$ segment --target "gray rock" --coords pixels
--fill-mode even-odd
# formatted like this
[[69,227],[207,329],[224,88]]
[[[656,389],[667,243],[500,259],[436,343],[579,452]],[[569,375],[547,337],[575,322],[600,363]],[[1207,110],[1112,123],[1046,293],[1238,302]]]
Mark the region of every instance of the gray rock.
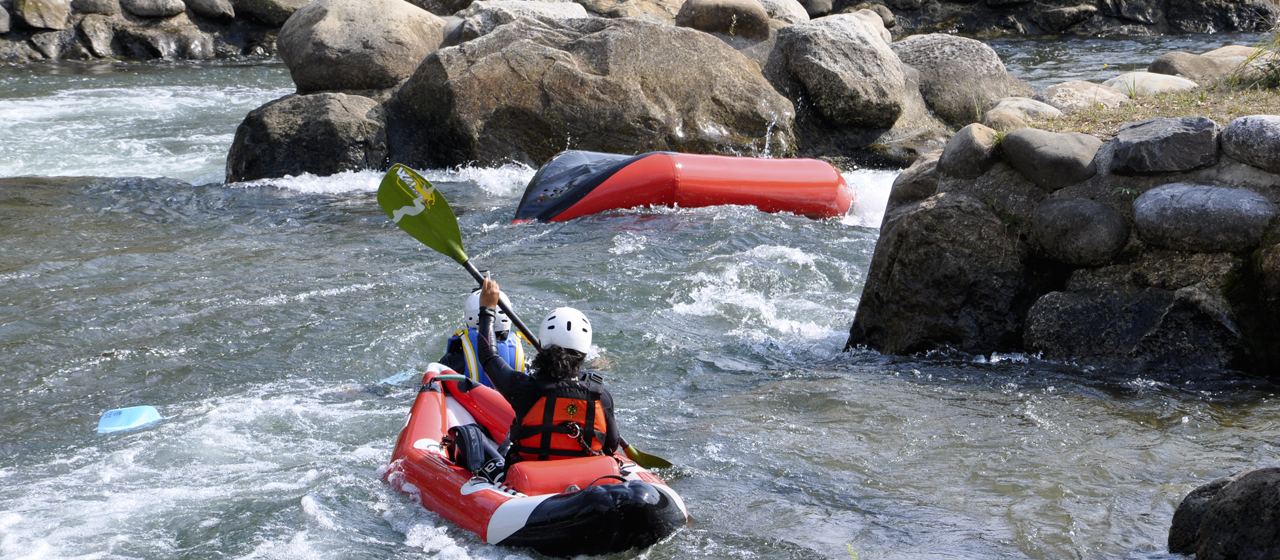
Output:
[[1000,158],[999,146],[997,142],[997,132],[989,127],[975,123],[966,126],[956,133],[945,147],[937,165],[937,170],[941,175],[964,179],[975,179],[989,170]]
[[1079,183],[1094,176],[1097,170],[1093,160],[1102,142],[1093,136],[1077,133],[1056,133],[1027,128],[1008,133],[1003,140],[1002,147],[1008,159],[1013,166],[1041,187],[1051,192],[1073,184]]
[[676,25],[700,30],[705,32],[736,36],[757,40],[768,38],[770,30],[768,14],[758,0],[685,0],[675,18]]
[[186,7],[182,0],[120,0],[121,5],[124,10],[134,15],[142,17],[148,17],[165,18],[174,16],[184,12]]
[[940,175],[937,192],[965,194],[986,203],[1005,225],[1007,232],[1029,240],[1030,234],[1031,217],[1035,209],[1048,195],[1046,191],[1014,168],[1006,160],[997,163],[988,171],[975,179],[961,179]]
[[1022,327],[1027,286],[1024,266],[1025,248],[983,201],[964,194],[940,193],[905,208],[883,225],[846,348],[864,345],[884,353],[900,354],[927,350],[949,345],[968,352],[983,352],[1016,347]]
[[[1197,528],[1194,550],[1182,549],[1196,554],[1197,560],[1267,559],[1280,557],[1280,492],[1280,468],[1270,467],[1235,474],[1225,480],[1219,479],[1193,492],[1183,503],[1195,496],[1196,502],[1203,502],[1203,513]],[[1200,504],[1191,504],[1188,508],[1195,508]],[[1173,535],[1171,530],[1170,539],[1172,549]],[[1183,506],[1179,506],[1178,512],[1183,511]]]
[[9,33],[11,26],[9,13],[4,7],[0,6],[0,34]]
[[114,52],[112,47],[115,33],[113,24],[107,16],[92,14],[84,17],[79,25],[81,35],[86,39],[89,49],[95,56],[103,58],[113,56]]
[[1242,471],[1226,477],[1216,479],[1195,489],[1180,502],[1175,511],[1171,524],[1168,541],[1169,552],[1173,554],[1195,554],[1198,548],[1200,526],[1209,503],[1216,497],[1223,488],[1237,480],[1248,471]]
[[802,4],[796,0],[762,0],[761,3],[770,18],[788,24],[795,24],[804,23],[810,21],[810,17]]
[[250,112],[238,128],[227,159],[227,183],[307,173],[325,176],[345,171],[386,168],[387,150],[385,120],[379,104],[374,99],[339,93],[322,93],[311,95],[291,95],[271,102]]
[[1156,95],[1196,89],[1199,85],[1194,81],[1184,78],[1148,72],[1129,72],[1105,81],[1103,85],[1114,88],[1123,92],[1131,97]]
[[1270,221],[1277,214],[1277,207],[1265,197],[1248,190],[1175,183],[1171,183],[1145,192],[1134,201],[1134,220],[1142,238],[1155,246],[1178,250],[1212,253],[1241,251],[1257,247]]
[[927,198],[936,194],[939,181],[938,164],[942,151],[937,150],[922,155],[909,167],[901,172],[893,183],[886,207],[886,216],[892,215],[900,208]]
[[1147,0],[1104,0],[1099,3],[1100,12],[1104,15],[1121,19],[1149,25],[1158,23],[1163,14],[1161,3],[1154,3]]
[[886,45],[892,42],[892,36],[887,27],[883,18],[876,11],[868,9],[863,9],[849,12],[849,14],[861,20],[868,25],[869,29],[878,34]]
[[1259,254],[1258,267],[1262,283],[1263,299],[1270,302],[1280,302],[1280,243],[1266,249]]
[[896,25],[896,18],[888,7],[880,3],[862,2],[840,11],[843,13],[854,13],[863,10],[868,10],[874,12],[880,17],[882,25],[887,29],[893,29]]
[[235,15],[234,7],[230,0],[184,0],[185,4],[193,13],[206,18],[218,20],[229,20],[234,19]]
[[1063,111],[1072,111],[1100,106],[1109,109],[1131,104],[1132,100],[1123,92],[1114,88],[1090,82],[1080,81],[1071,81],[1047,87],[1035,96],[1036,100],[1042,101]]
[[97,14],[111,16],[119,14],[121,9],[119,0],[72,0],[71,5],[72,10],[76,12],[88,14]]
[[993,49],[982,42],[957,36],[938,33],[915,36],[892,44],[892,49],[904,63],[920,72],[920,91],[929,106],[943,119],[955,126],[962,126],[979,120],[983,112],[996,100],[1007,97],[1029,97],[1035,94],[1033,90],[1008,72]]
[[1214,120],[1204,117],[1188,117],[1184,118],[1155,118],[1123,125],[1115,136],[1110,171],[1119,175],[1151,175],[1174,172],[1183,172],[1214,165],[1218,160],[1218,140],[1219,126]]
[[1074,266],[1099,266],[1107,264],[1123,250],[1129,237],[1129,227],[1123,217],[1106,205],[1090,199],[1047,199],[1038,206],[1032,216],[1031,227],[1033,244],[1045,255],[1059,262]]
[[473,162],[487,164],[512,160],[535,165],[568,148],[628,154],[660,150],[693,152],[786,155],[794,150],[794,108],[763,78],[757,65],[719,39],[701,32],[628,18],[613,19],[595,18],[565,20],[552,23],[522,18],[478,39],[432,53],[389,102],[389,135],[393,160],[416,166],[446,166]]
[[280,31],[278,42],[280,55],[287,65],[300,94],[328,90],[373,90],[390,88],[410,76],[426,56],[435,51],[443,40],[444,20],[401,0],[316,0],[299,9]]
[[33,34],[28,41],[48,60],[60,60],[63,56],[64,50],[74,45],[74,28],[70,28],[62,30],[47,31]]
[[822,18],[806,23],[789,26],[778,31],[777,49],[785,55],[789,72],[804,86],[809,98],[823,116],[840,125],[879,128],[890,128],[903,112],[903,100],[907,95],[904,69],[893,52],[873,28],[855,15],[836,15]]
[[281,27],[299,9],[311,0],[231,0],[236,13],[239,17],[246,17],[273,27]]
[[458,39],[454,44],[471,40],[490,33],[498,27],[513,22],[520,16],[550,22],[568,19],[591,17],[581,5],[571,2],[553,2],[518,0],[478,0],[456,15],[462,20],[458,32]]
[[983,114],[981,124],[998,131],[1008,132],[1028,128],[1028,124],[1018,115],[1002,109],[992,109]]
[[1044,122],[1062,118],[1063,114],[1060,110],[1049,104],[1034,99],[1023,97],[1009,97],[998,100],[991,110],[1004,110],[1019,116],[1024,122]]
[[667,25],[674,25],[675,18],[685,0],[575,0],[590,12],[596,15],[609,18],[618,18],[629,17],[655,23]]
[[52,29],[59,30],[67,28],[69,24],[70,6],[68,0],[14,0],[13,5],[14,15],[29,27],[40,29]]
[[1202,86],[1210,86],[1229,76],[1239,65],[1228,59],[1216,57],[1210,57],[1183,52],[1170,52],[1157,57],[1148,67],[1147,72],[1179,76],[1191,80]]
[[1221,142],[1224,153],[1237,160],[1272,173],[1280,173],[1280,116],[1268,115],[1256,115],[1238,118],[1227,125],[1221,135]]
[[833,5],[832,0],[799,0],[805,9],[807,14],[812,20],[826,15],[832,11]]
[[1060,33],[1075,25],[1083,22],[1095,16],[1098,10],[1096,6],[1085,4],[1075,6],[1049,9],[1031,16],[1030,19],[1048,33]]
[[193,60],[207,60],[215,57],[213,39],[190,22],[184,14],[165,21],[163,25],[151,26],[115,26],[115,36],[127,55],[136,59]]
[[1042,296],[1027,313],[1024,339],[1027,351],[1041,353],[1048,359],[1070,359],[1085,363],[1139,370],[1178,368],[1217,370],[1238,367],[1247,355],[1240,332],[1229,316],[1227,304],[1220,295],[1232,271],[1240,266],[1243,260],[1228,254],[1193,254],[1156,251],[1144,254],[1134,262],[1074,270],[1064,290]]

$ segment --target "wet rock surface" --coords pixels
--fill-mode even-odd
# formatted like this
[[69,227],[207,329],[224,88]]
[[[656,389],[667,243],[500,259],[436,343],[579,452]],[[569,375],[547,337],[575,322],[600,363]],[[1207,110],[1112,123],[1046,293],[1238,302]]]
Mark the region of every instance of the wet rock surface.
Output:
[[1169,552],[1177,554],[1195,554],[1197,559],[1218,560],[1254,558],[1259,559],[1280,557],[1280,468],[1270,467],[1246,471],[1215,480],[1194,490],[1183,499],[1175,512],[1168,540]]
[[380,105],[373,99],[339,93],[321,93],[312,95],[291,95],[272,102],[251,112],[237,129],[227,162],[226,182],[247,181],[264,178],[303,174],[330,175],[344,171],[377,168],[386,166],[387,146],[385,121]]
[[1216,122],[1207,118],[1156,118],[1123,125],[1113,142],[1114,148],[1110,169],[1113,173],[1121,175],[1151,175],[1174,172],[1188,171],[1212,165],[1218,161],[1218,136],[1220,128]]

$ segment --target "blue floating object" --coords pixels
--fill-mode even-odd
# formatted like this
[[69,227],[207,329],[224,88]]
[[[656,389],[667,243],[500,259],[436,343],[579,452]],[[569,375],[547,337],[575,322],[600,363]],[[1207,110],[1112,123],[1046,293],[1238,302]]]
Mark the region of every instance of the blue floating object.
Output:
[[127,408],[110,410],[103,414],[97,428],[97,432],[101,434],[111,433],[136,429],[159,421],[163,418],[153,406],[137,406]]

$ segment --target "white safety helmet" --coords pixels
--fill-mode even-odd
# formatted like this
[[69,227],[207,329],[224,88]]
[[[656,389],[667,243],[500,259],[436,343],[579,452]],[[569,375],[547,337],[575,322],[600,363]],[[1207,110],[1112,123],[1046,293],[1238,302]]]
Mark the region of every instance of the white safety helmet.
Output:
[[592,336],[591,326],[586,316],[576,309],[568,307],[562,307],[553,310],[542,322],[539,335],[543,347],[555,345],[587,354],[591,348]]
[[[466,324],[469,329],[474,329],[478,328],[480,303],[480,291],[478,290],[472,293],[466,301],[464,308]],[[510,330],[511,326],[511,320],[500,307],[496,309],[496,316],[493,325],[493,329],[495,333],[505,332]],[[505,294],[500,294],[500,301],[510,307],[511,303]]]

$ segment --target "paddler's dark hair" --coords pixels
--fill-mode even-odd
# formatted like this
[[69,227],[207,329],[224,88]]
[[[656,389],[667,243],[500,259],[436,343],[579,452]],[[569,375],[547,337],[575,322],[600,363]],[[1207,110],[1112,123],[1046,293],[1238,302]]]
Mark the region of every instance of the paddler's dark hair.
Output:
[[561,347],[557,345],[551,345],[541,349],[532,362],[532,367],[536,375],[548,377],[552,379],[568,379],[576,376],[586,357],[584,353],[574,350]]

